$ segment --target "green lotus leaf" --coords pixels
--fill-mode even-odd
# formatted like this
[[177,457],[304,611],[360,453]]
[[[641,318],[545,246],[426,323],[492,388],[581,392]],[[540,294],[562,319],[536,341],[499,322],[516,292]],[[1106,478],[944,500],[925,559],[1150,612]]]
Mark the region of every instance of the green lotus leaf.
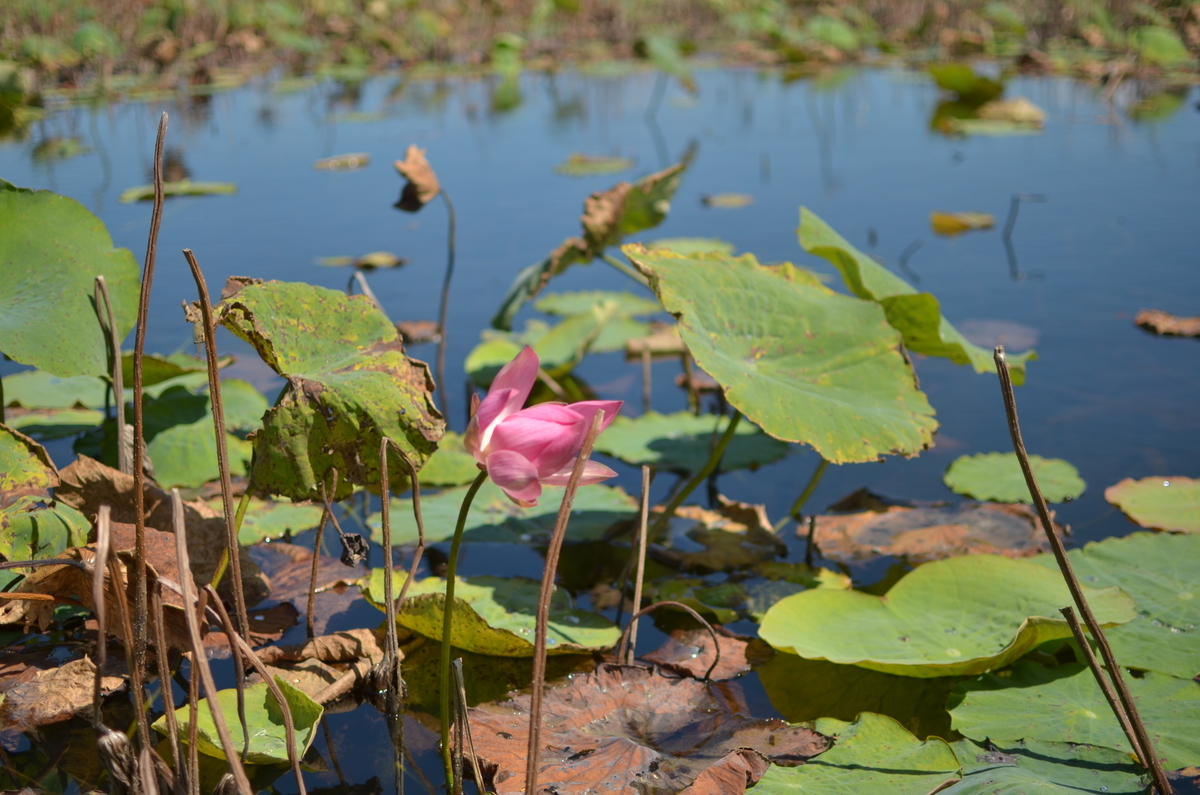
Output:
[[684,58],[678,41],[672,36],[658,34],[645,37],[642,43],[645,55],[655,68],[678,79],[682,87],[690,94],[698,94],[698,89]]
[[[728,417],[697,416],[685,411],[667,415],[651,411],[636,418],[618,416],[596,443],[596,450],[633,465],[650,464],[661,470],[685,473],[698,471],[707,459],[713,443],[728,424]],[[789,452],[788,445],[764,433],[752,423],[740,422],[721,462],[721,471],[756,467],[783,459]]]
[[[905,576],[882,597],[856,591],[814,589],[783,599],[768,611],[761,624],[760,637],[777,649],[811,659],[821,659],[914,677],[970,675],[1004,667],[1046,641],[1072,636],[1058,609],[1073,602],[1061,575],[1031,561],[979,554],[928,562]],[[1098,620],[1105,626],[1128,622],[1136,615],[1133,599],[1118,588],[1083,589]]]
[[[145,354],[142,359],[143,375],[143,387],[151,386],[190,373],[208,373],[205,360],[185,354],[177,353],[167,356],[152,354]],[[134,352],[127,351],[122,354],[122,377],[126,388],[132,388],[134,371]]]
[[575,152],[569,155],[566,161],[554,167],[554,172],[570,176],[592,176],[618,173],[633,168],[634,160],[617,156],[591,155]]
[[[284,537],[287,533],[293,535],[314,528],[318,525],[323,510],[320,506],[309,503],[293,503],[269,500],[252,497],[239,530],[239,542],[244,545],[250,545],[263,541],[274,540]],[[221,515],[223,509],[221,497],[214,497],[205,501],[209,508]]]
[[900,348],[900,335],[888,325],[878,305],[831,291],[791,266],[764,268],[749,254],[736,258],[716,252],[683,256],[634,244],[624,247],[625,255],[650,277],[651,285],[669,312],[678,317],[680,334],[700,366],[724,387],[727,401],[776,439],[811,444],[826,459],[835,463],[875,461],[884,453],[915,454],[929,446],[936,424],[932,410]]
[[662,307],[657,301],[627,292],[594,290],[545,294],[535,302],[534,307],[540,312],[564,317],[588,312],[595,306],[602,303],[614,303],[617,316],[633,317],[657,314],[663,311]]
[[1149,779],[1145,771],[1124,754],[1109,748],[1066,743],[1031,741],[1007,743],[999,747],[992,742],[980,743],[964,738],[952,746],[963,767],[963,780],[942,791],[942,795],[1079,795],[1083,793],[1106,793],[1110,795],[1141,795],[1149,791]]
[[[431,401],[432,382],[426,365],[406,356],[397,329],[369,299],[306,284],[277,282],[256,283],[234,279],[226,286],[225,299],[216,309],[221,324],[255,347],[265,362],[289,381],[276,403],[263,417],[264,427],[253,435],[255,456],[252,477],[258,492],[288,497],[299,502],[316,497],[331,468],[338,469],[339,481],[334,500],[346,497],[358,486],[379,486],[379,446],[383,435],[398,443],[417,467],[423,466],[444,430],[444,422]],[[393,466],[393,489],[406,488],[407,474]]]
[[733,256],[736,247],[731,243],[715,238],[679,237],[675,238],[660,238],[645,244],[648,249],[667,249],[684,256],[696,253],[719,252]]
[[[969,342],[942,314],[937,298],[928,293],[922,293],[854,247],[812,212],[802,207],[800,211],[800,226],[797,232],[802,247],[810,253],[826,259],[837,268],[851,293],[866,300],[876,301],[883,307],[889,323],[903,334],[905,347],[916,353],[947,358],[956,364],[970,364],[977,373],[996,371],[993,353]],[[1026,362],[1037,358],[1036,353],[1031,350],[1018,354],[1009,354],[1007,359],[1014,383],[1020,385],[1024,382]]]
[[960,764],[951,747],[942,739],[934,737],[924,741],[918,739],[892,718],[864,711],[852,724],[826,718],[816,722],[815,729],[822,734],[834,734],[836,739],[832,748],[796,767],[771,766],[754,788],[755,795],[786,795],[792,793],[810,793],[822,795],[861,795],[865,793],[887,793],[891,795],[926,795],[959,778]]
[[44,447],[28,437],[5,425],[0,425],[0,496],[19,490],[46,490],[59,484],[57,470]]
[[221,384],[221,396],[226,428],[231,431],[250,432],[262,426],[263,417],[270,407],[265,397],[252,384],[240,379],[222,379]]
[[1169,68],[1182,65],[1192,60],[1191,53],[1175,31],[1170,28],[1159,25],[1140,26],[1132,32],[1132,38],[1142,58],[1151,63]]
[[438,443],[438,448],[430,457],[419,473],[419,484],[424,487],[452,487],[471,483],[479,473],[477,462],[463,447],[463,436],[448,430]]
[[[1071,550],[1068,554],[1075,572],[1083,584],[1093,587],[1119,586],[1135,600],[1138,615],[1132,620],[1104,633],[1121,665],[1188,678],[1200,675],[1200,590],[1196,573],[1200,568],[1200,535],[1159,535],[1141,532],[1122,538],[1090,543],[1082,549]],[[1057,572],[1057,563],[1048,555],[1033,560]]]
[[130,250],[115,248],[104,223],[75,200],[46,191],[22,190],[0,179],[0,269],[4,290],[0,292],[0,351],[16,361],[33,366],[57,376],[103,375],[108,372],[107,344],[93,306],[95,276],[105,277],[119,336],[123,338],[132,328],[136,319],[139,284],[138,267]]
[[[1028,661],[1020,661],[1006,677],[990,673],[957,686],[949,703],[954,729],[972,739],[1004,743],[1021,739],[1095,745],[1132,753],[1126,737],[1088,668],[1076,663],[1049,669]],[[1149,672],[1140,678],[1126,676],[1127,683],[1159,758],[1168,771],[1200,763],[1200,733],[1196,732],[1195,717],[1200,709],[1200,682]]]
[[[249,752],[244,758],[249,764],[272,764],[287,763],[288,756],[282,711],[265,681],[244,688],[246,718],[249,731]],[[294,687],[279,675],[274,678],[290,708],[295,730],[296,754],[302,757],[311,744],[324,708],[302,691]],[[225,759],[210,708],[209,699],[201,699],[197,717],[198,749],[204,755]],[[245,741],[238,715],[237,692],[234,688],[216,693],[216,701],[228,727],[234,747],[240,753]],[[181,735],[186,740],[190,723],[189,707],[184,706],[175,711]],[[152,727],[163,735],[167,734],[166,716],[161,716]]]
[[[104,408],[108,390],[105,380],[99,377],[87,376],[59,377],[41,370],[29,370],[3,378],[4,398],[7,405],[33,409]],[[144,395],[155,398],[174,387],[182,387],[190,391],[201,389],[208,384],[206,371],[190,371],[144,386]],[[124,392],[127,403],[132,401],[133,390],[128,385]],[[127,380],[126,385],[132,384],[132,380]]]
[[[558,378],[568,373],[592,350],[609,324],[616,320],[629,320],[618,316],[616,302],[601,301],[583,312],[569,316],[552,326],[538,320],[528,320],[524,333],[519,334],[486,330],[481,334],[482,340],[469,354],[464,365],[466,371],[477,385],[487,387],[500,369],[517,355],[525,345],[530,345],[538,355],[541,366],[551,377]],[[627,328],[616,343],[610,339],[606,341],[609,350],[622,348],[626,337],[638,336],[644,326],[638,322],[633,330]]]
[[[565,489],[555,487],[545,488],[537,506],[523,508],[512,503],[490,479],[479,490],[468,513],[463,537],[465,541],[515,543],[535,540],[540,542],[548,538],[553,528]],[[578,541],[601,539],[616,522],[628,520],[636,515],[636,501],[618,487],[595,484],[579,489],[574,500],[571,518],[567,528],[567,540]],[[422,495],[421,504],[427,544],[449,540],[453,535],[460,507],[469,487],[446,489],[435,495]],[[417,543],[418,534],[410,499],[393,499],[390,504],[390,522],[393,545]],[[382,542],[380,514],[373,514],[368,521],[372,540]]]
[[1105,490],[1105,499],[1118,507],[1134,521],[1140,525],[1154,529],[1200,533],[1200,479],[1175,476],[1146,478],[1136,481],[1127,478]]
[[[237,193],[237,184],[227,182],[208,182],[198,181],[194,182],[189,179],[163,183],[163,192],[165,197],[184,196],[231,195]],[[149,201],[153,199],[155,194],[154,184],[131,187],[123,191],[118,197],[119,203],[131,203],[139,201]]]
[[[995,452],[961,456],[951,463],[943,478],[946,485],[955,492],[981,500],[1011,503],[1031,503],[1032,499],[1016,454]],[[1047,502],[1059,502],[1077,498],[1084,492],[1086,485],[1073,465],[1063,459],[1046,459],[1032,454],[1029,458],[1031,469]]]
[[[156,434],[147,444],[147,452],[153,464],[157,483],[164,488],[178,487],[195,488],[220,477],[216,442],[212,420],[210,415],[191,423],[174,425]],[[226,443],[231,472],[236,476],[246,476],[252,457],[252,444],[227,432]]]
[[104,413],[91,409],[43,409],[24,411],[17,413],[10,409],[6,414],[6,424],[11,428],[21,431],[35,440],[44,441],[71,437],[101,424],[104,419]]
[[[476,653],[507,657],[532,657],[540,583],[530,579],[481,576],[458,580],[456,585],[452,645]],[[610,649],[620,637],[620,628],[596,613],[570,609],[570,601],[565,591],[558,590],[551,601],[546,650],[550,654],[572,654]],[[430,577],[412,583],[397,619],[398,624],[426,637],[441,640],[446,580],[438,577]],[[361,584],[369,600],[382,609],[384,572],[376,568]],[[406,575],[395,572],[394,593],[398,593]]]
[[939,88],[957,95],[960,101],[970,105],[980,105],[1001,95],[1004,89],[1003,84],[984,76],[977,74],[969,65],[960,63],[931,64],[928,69]]

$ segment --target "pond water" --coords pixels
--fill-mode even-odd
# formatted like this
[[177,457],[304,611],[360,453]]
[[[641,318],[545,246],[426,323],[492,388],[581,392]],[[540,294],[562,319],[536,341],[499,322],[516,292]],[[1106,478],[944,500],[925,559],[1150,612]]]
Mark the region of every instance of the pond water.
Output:
[[[652,119],[645,114],[657,84],[653,73],[525,75],[521,105],[504,113],[494,111],[489,80],[374,78],[354,87],[327,81],[294,93],[273,92],[267,80],[205,99],[60,109],[42,122],[38,135],[79,136],[91,153],[53,164],[31,158],[34,142],[0,145],[0,176],[20,186],[51,189],[78,199],[104,219],[116,242],[142,257],[149,221],[149,204],[118,204],[122,189],[149,181],[155,125],[162,109],[172,114],[168,142],[194,179],[237,182],[236,196],[170,199],[164,215],[146,350],[191,349],[191,330],[179,308],[195,291],[179,249],[193,248],[214,291],[231,275],[304,281],[344,290],[350,271],[316,264],[323,257],[389,250],[409,259],[404,268],[369,274],[370,285],[393,320],[433,319],[445,260],[446,215],[440,202],[413,216],[392,209],[402,183],[390,165],[413,142],[425,149],[458,211],[458,260],[449,318],[448,387],[453,428],[465,426],[462,365],[518,269],[539,260],[579,227],[578,216],[587,193],[666,167],[694,146],[694,157],[664,224],[633,239],[690,236],[720,237],[766,262],[789,260],[826,273],[832,268],[801,250],[795,236],[800,204],[813,210],[854,244],[938,297],[945,316],[981,345],[1003,334],[1011,351],[1034,344],[1039,354],[1017,396],[1029,451],[1073,462],[1089,486],[1082,498],[1056,507],[1078,544],[1135,530],[1102,492],[1125,476],[1200,475],[1200,342],[1152,336],[1132,325],[1138,310],[1154,308],[1182,315],[1200,315],[1200,281],[1195,232],[1200,210],[1200,92],[1193,88],[1176,114],[1154,121],[1133,122],[1108,106],[1097,89],[1059,78],[1014,78],[1006,94],[1026,96],[1048,113],[1044,133],[1012,137],[947,138],[928,127],[939,93],[925,78],[897,70],[848,70],[800,81],[743,68],[699,71],[695,99],[671,84]],[[808,506],[820,509],[859,487],[906,500],[957,500],[941,481],[946,466],[960,454],[1011,449],[996,379],[941,360],[916,357],[915,367],[940,423],[936,446],[916,459],[830,468]],[[386,730],[373,707],[330,719],[343,770],[351,783],[392,777]],[[780,463],[722,476],[720,490],[733,499],[765,503],[772,520],[783,515],[812,472],[817,456],[799,451]],[[640,410],[640,368],[609,354],[589,356],[577,373],[603,397],[625,399],[630,413]],[[489,545],[466,552],[461,573],[540,575],[537,551]],[[620,176],[569,177],[553,171],[572,152],[629,156],[636,166]],[[932,235],[931,210],[992,212],[998,228],[949,239]],[[574,268],[556,280],[552,289],[642,289],[601,262]],[[232,372],[269,391],[281,385],[245,345],[225,334],[221,350],[243,355]],[[687,407],[672,364],[654,366],[655,409],[666,412]],[[316,171],[313,160],[347,152],[370,153],[370,167],[352,172]],[[730,192],[753,195],[753,204],[736,210],[705,206],[702,196]],[[1045,198],[1022,203],[1009,249],[1000,233],[1015,193]],[[776,714],[753,676],[741,680],[755,714]],[[338,616],[329,629],[374,624],[379,614],[369,607]],[[441,775],[425,732],[413,725],[416,748],[434,781]],[[620,486],[637,493],[637,472],[617,462]],[[855,572],[858,583],[881,577],[888,560]],[[788,528],[792,560],[803,559],[803,546]],[[70,459],[69,442],[51,446],[61,465]],[[651,649],[663,635],[645,631],[638,646]],[[332,773],[313,777],[314,787],[337,783]],[[432,362],[433,347],[411,350]],[[537,314],[527,306],[516,323]]]

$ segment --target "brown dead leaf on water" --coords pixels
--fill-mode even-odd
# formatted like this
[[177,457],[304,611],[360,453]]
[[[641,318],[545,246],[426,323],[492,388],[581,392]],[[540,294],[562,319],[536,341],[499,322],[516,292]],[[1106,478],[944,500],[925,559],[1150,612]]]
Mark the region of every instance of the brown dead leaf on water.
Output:
[[[655,559],[689,572],[702,571],[727,571],[748,568],[786,553],[786,546],[770,529],[764,507],[726,501],[718,511],[712,511],[695,506],[681,506],[672,520],[673,533],[682,532],[691,540],[703,546],[703,550],[686,552],[657,546],[650,548]],[[693,526],[686,529],[679,528],[679,523],[691,521]]]
[[[867,511],[846,515],[826,515],[816,517],[815,540],[822,556],[831,560],[850,562],[883,555],[905,558],[911,562],[921,562],[968,554],[997,554],[1014,558],[1027,557],[1047,551],[1046,542],[1032,510],[1025,505],[985,503],[938,507],[916,507],[890,506],[884,511]],[[806,525],[797,528],[798,535],[807,536]]]
[[[594,674],[576,675],[567,685],[546,690],[541,754],[540,791],[579,792],[679,791],[696,781],[702,772],[749,748],[779,764],[797,765],[827,749],[829,740],[807,728],[789,725],[780,719],[748,719],[749,710],[737,683],[706,684],[690,678],[673,679],[657,671],[635,666],[603,666]],[[523,694],[507,701],[482,705],[468,710],[475,747],[489,787],[501,795],[523,791],[529,723],[529,694]]]
[[395,168],[407,181],[402,191],[401,197],[395,206],[399,209],[409,212],[416,212],[437,197],[441,190],[437,176],[425,156],[425,150],[411,144],[407,149],[405,159],[393,161]]
[[993,228],[995,224],[995,219],[993,215],[980,212],[952,212],[934,211],[929,214],[933,233],[943,236],[955,236],[973,230],[984,230]]
[[613,241],[619,239],[619,224],[626,200],[633,186],[628,182],[623,181],[607,190],[593,193],[585,200],[584,211],[581,220],[584,230],[584,236],[588,247],[594,254],[602,251]]
[[[311,580],[312,550],[304,547],[278,542],[253,546],[249,552],[261,566],[272,585],[270,599],[294,604],[302,613],[307,610],[307,596]],[[354,603],[364,598],[358,588],[350,584],[367,575],[367,568],[361,564],[349,568],[336,558],[321,554],[318,563],[317,591],[314,608],[314,630],[319,635],[323,635],[329,619],[351,608]]]
[[1159,310],[1141,310],[1134,319],[1135,324],[1147,330],[1160,335],[1177,336],[1200,337],[1200,316],[1192,317],[1181,317]]
[[[87,656],[52,669],[41,671],[30,681],[13,686],[6,691],[4,702],[0,707],[0,727],[24,730],[34,727],[67,720],[80,711],[91,707],[96,666]],[[125,686],[125,677],[111,674],[117,665],[123,668],[123,663],[114,660],[106,668],[105,674],[101,678],[102,695],[107,695]]]
[[[703,678],[714,661],[713,638],[704,628],[676,629],[659,648],[647,654],[642,658],[673,672],[699,679]],[[709,677],[715,681],[731,679],[752,670],[746,654],[749,639],[736,636],[723,627],[717,626],[715,630],[721,657]]]
[[295,662],[311,659],[315,659],[327,663],[351,662],[360,659],[366,659],[377,662],[383,659],[383,653],[373,632],[364,628],[337,632],[308,640],[304,643],[287,646],[275,646],[264,649],[258,652],[260,658],[266,664],[277,665],[283,662]]

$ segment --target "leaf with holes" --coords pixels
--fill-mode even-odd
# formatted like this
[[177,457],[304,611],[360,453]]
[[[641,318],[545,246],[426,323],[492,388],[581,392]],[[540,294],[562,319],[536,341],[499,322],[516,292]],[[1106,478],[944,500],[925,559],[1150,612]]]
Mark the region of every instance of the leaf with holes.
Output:
[[647,276],[666,309],[679,318],[678,329],[699,365],[724,388],[727,401],[776,439],[810,444],[832,463],[872,461],[887,453],[912,455],[928,447],[937,424],[925,394],[918,389],[912,368],[900,349],[900,335],[888,325],[878,305],[831,291],[788,265],[781,268],[762,267],[750,254],[735,258],[717,251],[686,256],[633,244],[622,250]]

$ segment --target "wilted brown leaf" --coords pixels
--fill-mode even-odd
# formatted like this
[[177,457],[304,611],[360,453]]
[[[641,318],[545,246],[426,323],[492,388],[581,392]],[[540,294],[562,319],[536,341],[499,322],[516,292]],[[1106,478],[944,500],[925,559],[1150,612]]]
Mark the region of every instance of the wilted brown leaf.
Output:
[[435,173],[425,156],[425,151],[411,144],[407,149],[405,159],[394,161],[395,168],[407,181],[402,191],[401,197],[395,206],[400,209],[409,212],[416,212],[440,194],[440,184]]
[[682,792],[692,795],[734,795],[741,793],[754,784],[764,775],[771,763],[756,751],[749,749],[738,749],[701,773],[693,784]]
[[[97,515],[102,504],[110,506],[114,523],[134,524],[136,520],[134,505],[134,481],[132,475],[122,473],[82,454],[60,473],[61,482],[55,490],[55,497],[90,517]],[[198,585],[210,583],[226,546],[227,533],[224,518],[201,501],[184,502],[184,515],[192,573]],[[143,499],[146,527],[174,534],[170,494],[151,483],[143,483]],[[243,586],[247,604],[252,606],[263,600],[270,588],[270,583],[243,548],[240,557]],[[231,600],[227,581],[223,581],[220,590],[222,597]],[[170,556],[174,560],[174,541],[169,536]]]
[[438,325],[436,321],[426,320],[418,320],[414,321],[400,321],[395,324],[405,344],[410,345],[436,341],[438,337]]
[[[37,726],[66,720],[78,712],[91,707],[96,666],[89,657],[83,657],[53,669],[42,671],[30,681],[13,686],[6,691],[4,701],[0,708],[0,726],[24,730]],[[122,676],[109,674],[122,662],[112,661],[101,680],[102,695],[107,695],[124,686],[125,680]]]
[[[998,554],[1014,558],[1031,556],[1046,551],[1046,544],[1035,515],[1028,506],[986,503],[943,507],[910,507],[890,506],[884,512],[868,511],[846,515],[826,515],[816,517],[815,541],[822,555],[828,559],[848,562],[881,555],[900,556],[916,563],[966,554]],[[807,536],[807,527],[797,527],[798,535]]]
[[[308,609],[307,598],[311,575],[312,550],[299,546],[278,542],[253,546],[250,551],[272,582],[271,599],[293,603],[302,613]],[[343,584],[357,581],[367,574],[367,568],[361,564],[348,568],[336,558],[321,555],[318,562],[317,593],[314,606],[314,630],[319,635],[323,635],[329,619],[351,608],[353,603],[364,598],[358,588]]]
[[633,186],[629,183],[624,181],[607,190],[593,193],[585,200],[584,211],[581,217],[586,244],[594,256],[620,239],[619,226],[626,199]]
[[[703,678],[714,661],[713,641],[707,630],[699,628],[675,630],[659,648],[647,654],[642,658],[674,672],[696,678]],[[717,635],[721,658],[709,677],[714,680],[730,679],[752,670],[746,655],[748,640],[738,637],[722,627],[714,627]]]
[[277,665],[283,662],[315,659],[327,663],[341,663],[364,659],[377,662],[383,659],[383,653],[372,631],[364,628],[338,632],[332,634],[311,639],[303,643],[290,646],[275,646],[260,650],[258,653],[263,662],[270,665]]
[[1161,335],[1200,337],[1200,316],[1194,317],[1181,317],[1159,310],[1141,310],[1135,318],[1135,324],[1145,329]]
[[977,112],[978,118],[993,121],[1007,122],[1017,125],[1041,129],[1045,123],[1046,115],[1044,111],[1026,98],[1017,96],[1009,100],[993,100],[982,105]]
[[[545,692],[539,791],[583,792],[678,791],[693,783],[702,772],[740,749],[749,747],[783,763],[798,764],[828,748],[828,739],[806,728],[790,726],[779,719],[752,719],[737,684],[707,685],[691,678],[673,679],[644,668],[607,666],[592,674],[574,676],[568,684]],[[489,787],[502,795],[523,791],[528,735],[528,694],[504,702],[482,705],[469,711],[474,743]]]
[[[759,523],[767,518],[762,507],[731,502],[720,511],[711,511],[695,506],[681,506],[672,521],[674,534],[680,532],[679,521],[690,521],[694,523],[692,527],[682,531],[688,538],[705,547],[701,551],[686,552],[654,546],[651,551],[656,559],[686,571],[725,571],[747,568],[786,553],[786,545],[769,530]],[[727,516],[725,510],[754,523],[750,526]]]

